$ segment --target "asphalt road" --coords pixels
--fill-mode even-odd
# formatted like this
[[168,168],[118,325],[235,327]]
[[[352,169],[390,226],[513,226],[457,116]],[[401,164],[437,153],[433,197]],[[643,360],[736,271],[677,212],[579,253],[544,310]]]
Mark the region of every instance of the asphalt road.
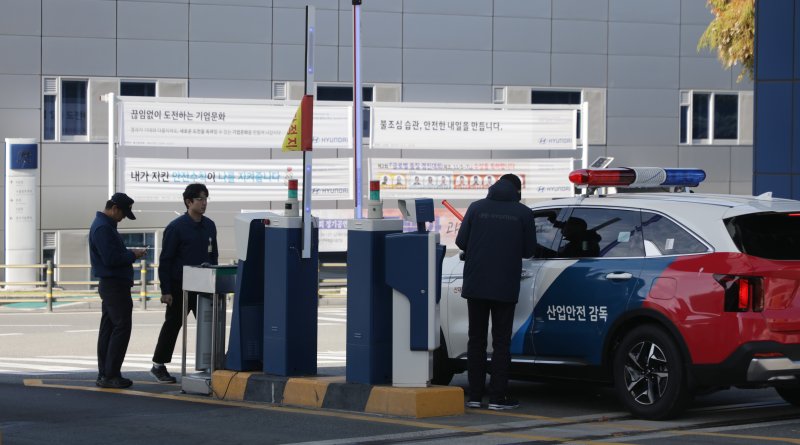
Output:
[[[302,409],[258,403],[231,402],[180,393],[178,385],[157,385],[147,373],[153,348],[163,314],[160,310],[135,311],[133,339],[122,371],[136,383],[128,390],[100,390],[93,385],[96,370],[94,350],[100,314],[92,308],[61,308],[55,313],[8,311],[0,308],[0,444],[71,444],[114,443],[120,444],[273,443],[455,443],[463,444],[540,443],[575,443],[700,444],[800,443],[800,410],[783,402],[772,390],[730,390],[699,397],[681,418],[662,422],[640,421],[628,415],[614,397],[612,388],[566,383],[512,382],[510,388],[523,404],[519,410],[500,413],[470,409],[464,415],[429,419],[403,419],[337,411]],[[339,375],[344,373],[345,307],[320,307],[318,347],[320,374]],[[188,356],[192,359],[194,329],[190,323]],[[453,385],[467,386],[464,374],[455,378]],[[180,344],[173,359],[180,362]]]

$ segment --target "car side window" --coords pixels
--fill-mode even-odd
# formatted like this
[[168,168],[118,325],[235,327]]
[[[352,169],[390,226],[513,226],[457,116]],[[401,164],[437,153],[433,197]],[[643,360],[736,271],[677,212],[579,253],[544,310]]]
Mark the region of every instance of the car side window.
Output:
[[562,210],[561,208],[550,208],[552,209],[534,210],[534,217],[535,227],[537,242],[537,250],[534,256],[536,258],[551,258],[555,256],[554,244],[558,240],[557,235],[559,235],[559,229],[556,222],[559,214]]
[[562,236],[559,244],[557,256],[565,258],[600,257],[640,257],[645,255],[644,247],[641,230],[641,219],[639,210],[628,210],[593,208],[576,208],[564,223],[561,232]]
[[647,256],[675,255],[688,254],[703,253],[708,251],[708,247],[697,239],[696,237],[665,216],[650,212],[642,212],[642,228]]

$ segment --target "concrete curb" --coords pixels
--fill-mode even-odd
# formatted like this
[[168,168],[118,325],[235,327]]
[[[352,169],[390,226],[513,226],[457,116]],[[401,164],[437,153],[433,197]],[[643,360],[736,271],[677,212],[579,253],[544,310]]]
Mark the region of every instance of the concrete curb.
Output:
[[342,410],[404,417],[421,418],[464,414],[464,398],[463,389],[459,387],[437,386],[422,388],[402,388],[352,383],[347,383],[344,376],[328,377],[289,377],[275,376],[261,373],[221,370],[213,372],[212,381],[213,396],[225,400],[270,403],[301,407]]

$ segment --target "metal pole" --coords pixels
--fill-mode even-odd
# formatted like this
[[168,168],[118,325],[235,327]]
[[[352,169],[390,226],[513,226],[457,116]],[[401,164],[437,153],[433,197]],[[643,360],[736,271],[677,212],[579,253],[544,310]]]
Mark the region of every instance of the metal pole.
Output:
[[46,299],[48,313],[53,311],[53,267],[52,260],[47,260],[46,265]]
[[[312,204],[312,198],[311,194],[312,186],[312,151],[303,150],[303,204],[302,208],[303,228],[303,239],[302,258],[311,258],[312,218],[311,212]],[[306,30],[305,49],[306,53],[305,62],[304,79],[305,95],[314,95],[314,53],[315,31],[315,8],[312,6],[306,6]]]
[[108,137],[108,197],[110,198],[115,192],[116,157],[115,150],[115,127],[114,123],[115,119],[115,97],[114,93],[107,93],[109,128]]
[[362,0],[352,0],[353,24],[353,121],[354,153],[354,190],[355,204],[354,215],[355,219],[362,219],[362,172],[363,118],[361,64],[361,6]]
[[582,153],[581,168],[585,169],[588,165],[588,149],[589,145],[588,141],[589,137],[588,133],[589,125],[589,103],[585,101],[581,106],[581,126],[582,148]]
[[145,259],[140,260],[140,305],[141,309],[146,310],[147,308],[147,264]]

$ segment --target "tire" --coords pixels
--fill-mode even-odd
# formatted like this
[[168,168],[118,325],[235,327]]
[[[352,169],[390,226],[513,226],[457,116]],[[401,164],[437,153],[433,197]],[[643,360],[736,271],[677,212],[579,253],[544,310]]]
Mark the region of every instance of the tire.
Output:
[[800,406],[800,386],[795,386],[791,387],[776,387],[775,389],[781,398],[787,402],[795,406]]
[[625,334],[615,351],[612,368],[615,390],[620,400],[636,417],[654,420],[668,419],[677,415],[685,408],[692,396],[688,389],[687,378],[682,356],[674,340],[662,329],[654,325],[642,325]]
[[431,383],[435,385],[441,385],[446,386],[450,384],[455,373],[455,371],[450,364],[450,360],[448,356],[447,350],[443,333],[440,331],[440,347],[433,352],[433,375]]

